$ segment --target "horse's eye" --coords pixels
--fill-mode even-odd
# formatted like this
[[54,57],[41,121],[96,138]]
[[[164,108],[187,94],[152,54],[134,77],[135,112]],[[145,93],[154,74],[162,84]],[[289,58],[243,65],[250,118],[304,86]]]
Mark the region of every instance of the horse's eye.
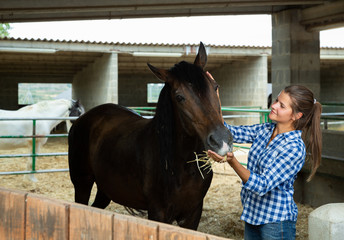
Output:
[[185,100],[186,99],[182,96],[181,95],[177,95],[176,98],[177,102],[181,102]]

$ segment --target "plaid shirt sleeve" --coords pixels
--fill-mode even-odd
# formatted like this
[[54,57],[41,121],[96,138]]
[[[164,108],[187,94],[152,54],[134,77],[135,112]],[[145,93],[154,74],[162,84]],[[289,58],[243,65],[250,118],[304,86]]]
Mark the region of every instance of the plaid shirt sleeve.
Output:
[[255,139],[257,137],[257,133],[263,128],[263,125],[259,124],[249,126],[245,126],[241,125],[242,126],[236,126],[230,125],[225,122],[224,123],[224,124],[231,132],[233,136],[233,141],[236,143],[252,143]]
[[288,145],[281,146],[276,153],[278,154],[275,158],[271,155],[271,164],[265,164],[267,165],[259,174],[251,171],[248,181],[242,186],[245,188],[256,193],[257,195],[262,196],[273,189],[285,182],[294,177],[299,172],[303,165],[304,159],[305,154],[303,145],[300,142],[294,141],[286,143]]

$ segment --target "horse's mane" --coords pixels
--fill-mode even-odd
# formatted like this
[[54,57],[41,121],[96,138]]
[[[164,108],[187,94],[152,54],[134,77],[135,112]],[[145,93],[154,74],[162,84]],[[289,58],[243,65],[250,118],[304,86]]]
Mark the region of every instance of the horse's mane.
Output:
[[[165,83],[165,85],[161,91],[157,105],[156,109],[156,113],[154,119],[155,123],[156,131],[158,135],[160,147],[160,158],[162,170],[166,179],[163,180],[168,182],[169,176],[174,175],[176,171],[173,160],[175,156],[174,150],[175,136],[174,132],[175,132],[174,114],[172,102],[171,97],[171,87],[169,83]],[[191,84],[195,92],[197,92],[200,94],[204,94],[206,88],[205,77],[201,68],[192,64],[182,61],[170,69],[170,73],[173,75],[175,80],[182,82]]]
[[154,120],[156,122],[155,129],[157,133],[159,141],[160,151],[160,160],[163,173],[167,172],[172,174],[174,168],[172,159],[174,158],[174,116],[171,98],[171,87],[167,82],[161,91],[156,109]]
[[176,77],[175,78],[175,79],[180,81],[181,82],[187,82],[192,85],[194,91],[200,93],[198,94],[204,95],[205,93],[206,87],[206,83],[204,74],[203,70],[199,66],[183,61],[179,63],[174,65],[175,66],[170,69],[171,74]]

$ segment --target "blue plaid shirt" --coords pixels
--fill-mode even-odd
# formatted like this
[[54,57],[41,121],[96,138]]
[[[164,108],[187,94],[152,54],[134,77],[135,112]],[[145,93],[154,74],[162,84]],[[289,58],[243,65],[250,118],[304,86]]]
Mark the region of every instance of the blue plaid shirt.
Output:
[[301,131],[297,130],[279,134],[267,145],[270,139],[276,123],[267,123],[248,126],[231,126],[225,123],[225,126],[232,132],[235,143],[252,143],[248,156],[247,169],[251,172],[248,181],[242,185],[241,196],[243,211],[241,219],[250,224],[257,225],[288,220],[297,221],[298,210],[293,198],[294,191],[293,186],[297,174],[301,169],[305,161],[306,152],[305,145],[301,137]]

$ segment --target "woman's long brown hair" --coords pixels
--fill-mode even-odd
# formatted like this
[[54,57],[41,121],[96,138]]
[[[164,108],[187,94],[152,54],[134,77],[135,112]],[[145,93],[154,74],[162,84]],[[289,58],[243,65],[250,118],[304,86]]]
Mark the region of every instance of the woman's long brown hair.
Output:
[[305,87],[300,85],[293,85],[285,88],[284,91],[286,93],[291,97],[292,101],[292,105],[293,113],[296,114],[300,112],[302,113],[302,117],[294,122],[294,126],[296,130],[302,130],[302,136],[305,143],[309,162],[310,162],[311,172],[307,180],[308,182],[312,179],[321,163],[322,141],[322,135],[320,125],[320,120],[322,109],[322,105],[315,99],[312,91]]

